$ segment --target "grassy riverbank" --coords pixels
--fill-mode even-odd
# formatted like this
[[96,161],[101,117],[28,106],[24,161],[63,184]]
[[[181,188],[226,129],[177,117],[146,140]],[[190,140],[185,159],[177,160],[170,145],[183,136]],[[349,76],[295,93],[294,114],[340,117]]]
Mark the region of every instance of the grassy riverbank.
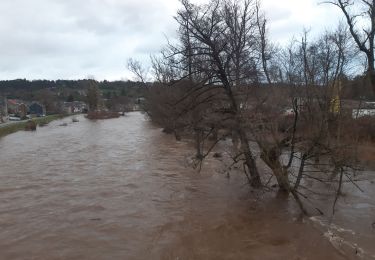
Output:
[[[16,132],[19,131],[25,130],[25,129],[27,122],[28,121],[23,121],[21,122],[15,122],[8,125],[2,126],[0,124],[0,137],[2,137]],[[64,117],[64,115],[49,115],[49,116],[30,119],[33,121],[38,125],[43,125],[47,124],[52,121],[60,119]]]

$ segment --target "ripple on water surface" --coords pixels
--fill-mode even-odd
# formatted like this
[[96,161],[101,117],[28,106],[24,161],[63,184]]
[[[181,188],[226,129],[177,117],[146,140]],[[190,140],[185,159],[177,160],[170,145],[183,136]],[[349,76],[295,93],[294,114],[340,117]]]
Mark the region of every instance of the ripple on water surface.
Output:
[[186,158],[193,153],[191,145],[186,142],[176,142],[171,136],[163,134],[161,130],[147,122],[141,113],[130,113],[126,116],[116,119],[97,121],[89,121],[80,116],[79,123],[72,124],[67,118],[68,126],[62,127],[60,122],[53,122],[48,126],[38,129],[35,133],[19,132],[0,139],[0,259],[344,259],[313,225],[296,221],[287,208],[294,207],[293,201],[282,201],[265,194],[267,203],[257,202],[244,183],[243,176],[234,174],[229,179],[215,171],[222,166],[219,161],[211,158],[205,163],[202,172],[198,173],[186,165]]

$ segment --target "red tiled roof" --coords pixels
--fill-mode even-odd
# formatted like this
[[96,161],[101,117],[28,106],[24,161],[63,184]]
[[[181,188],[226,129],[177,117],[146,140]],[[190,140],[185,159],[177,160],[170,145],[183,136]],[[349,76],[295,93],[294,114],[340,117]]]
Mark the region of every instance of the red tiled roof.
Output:
[[9,99],[7,100],[9,104],[14,105],[18,105],[25,104],[25,102],[21,100],[17,99]]
[[8,99],[8,102],[13,105],[17,105],[18,103],[18,101],[14,99]]

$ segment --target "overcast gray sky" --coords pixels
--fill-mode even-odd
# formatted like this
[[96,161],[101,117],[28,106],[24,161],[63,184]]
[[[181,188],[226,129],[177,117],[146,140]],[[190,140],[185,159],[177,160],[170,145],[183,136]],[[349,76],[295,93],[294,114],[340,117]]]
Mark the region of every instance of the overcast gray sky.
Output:
[[[130,79],[131,75],[126,68],[126,60],[132,57],[146,62],[150,54],[158,52],[166,42],[166,36],[172,36],[176,28],[173,17],[179,6],[178,0],[0,0],[0,79],[13,79],[17,78],[38,79],[75,79],[91,77],[100,80],[106,79],[111,80]],[[267,15],[270,23],[270,31],[272,39],[282,44],[288,41],[293,35],[297,36],[301,34],[303,27],[312,28],[312,34],[335,25],[340,16],[338,10],[326,5],[317,5],[321,0],[263,0],[263,8]]]

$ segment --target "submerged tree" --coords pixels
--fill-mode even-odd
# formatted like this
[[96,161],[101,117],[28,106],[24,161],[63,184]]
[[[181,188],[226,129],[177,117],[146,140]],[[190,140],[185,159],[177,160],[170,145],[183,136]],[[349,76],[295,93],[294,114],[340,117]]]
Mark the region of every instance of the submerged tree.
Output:
[[95,111],[99,109],[100,98],[100,94],[99,89],[97,85],[97,82],[93,80],[89,80],[87,84],[88,84],[87,89],[87,101],[89,108],[90,111]]
[[[300,41],[294,41],[287,47],[276,53],[267,38],[267,20],[262,12],[258,1],[211,0],[208,5],[195,5],[187,0],[181,0],[183,8],[175,16],[179,26],[178,41],[169,44],[160,57],[152,57],[153,71],[158,82],[148,89],[145,107],[146,111],[153,121],[164,127],[165,132],[174,133],[178,140],[185,132],[194,137],[196,146],[196,158],[201,162],[219,141],[231,136],[233,148],[229,153],[234,162],[229,168],[243,162],[245,176],[254,187],[262,187],[276,182],[280,191],[293,196],[304,212],[303,199],[308,188],[305,180],[313,180],[331,184],[338,184],[337,195],[341,192],[341,185],[344,177],[351,178],[350,171],[355,168],[356,158],[353,153],[355,145],[353,134],[342,130],[352,119],[341,111],[341,84],[348,71],[348,65],[353,53],[350,47],[349,35],[343,26],[332,32],[326,32],[316,39],[310,39],[307,30],[303,34]],[[259,172],[256,162],[257,157],[271,170],[271,176],[265,171]],[[328,175],[322,177],[320,173]]]
[[253,186],[261,186],[261,181],[254,157],[249,145],[249,141],[241,114],[241,105],[233,90],[243,84],[250,84],[257,81],[257,74],[255,49],[256,45],[256,9],[253,1],[247,0],[242,2],[226,0],[212,0],[209,4],[197,6],[186,0],[182,0],[183,9],[178,12],[176,19],[180,27],[179,31],[181,38],[186,40],[178,44],[169,46],[169,58],[173,57],[174,66],[185,72],[183,77],[191,79],[196,75],[202,85],[208,85],[213,88],[221,88],[225,94],[226,102],[226,111],[233,121],[233,130],[237,132],[241,143],[241,151],[245,159],[246,171]]

